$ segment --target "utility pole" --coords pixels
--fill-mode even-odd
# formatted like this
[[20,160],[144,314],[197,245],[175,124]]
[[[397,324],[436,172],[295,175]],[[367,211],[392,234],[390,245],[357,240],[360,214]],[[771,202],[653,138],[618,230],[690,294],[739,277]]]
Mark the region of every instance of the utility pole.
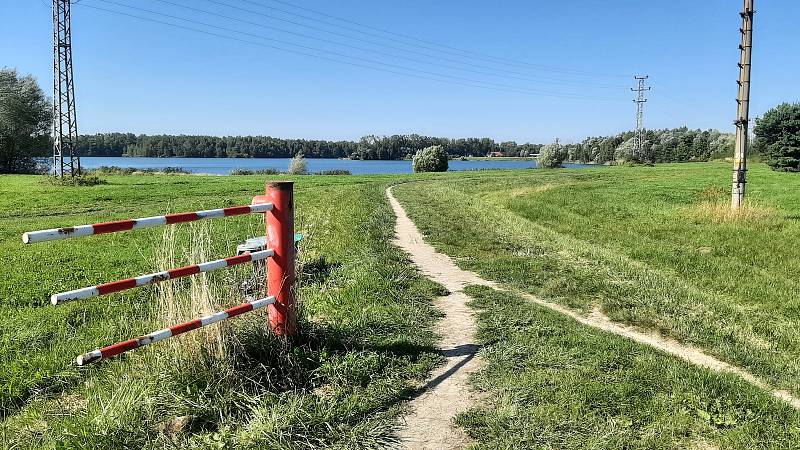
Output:
[[635,79],[638,83],[637,88],[631,88],[631,91],[637,92],[637,97],[634,101],[637,105],[637,120],[636,131],[634,141],[634,157],[642,157],[644,138],[644,130],[643,119],[644,105],[647,101],[644,94],[652,88],[646,86],[646,80],[650,77],[648,76],[640,77],[636,75]]
[[71,15],[70,10],[71,0],[53,0],[54,56],[53,136],[54,140],[53,151],[53,175],[62,177],[67,175],[71,176],[80,175],[81,171],[80,162],[77,152],[78,138],[73,77],[71,37]]
[[732,191],[732,210],[738,210],[744,202],[747,167],[747,158],[749,123],[749,117],[751,74],[752,41],[754,6],[754,0],[744,0],[744,8],[740,14],[742,18],[740,53],[737,105],[736,131]]

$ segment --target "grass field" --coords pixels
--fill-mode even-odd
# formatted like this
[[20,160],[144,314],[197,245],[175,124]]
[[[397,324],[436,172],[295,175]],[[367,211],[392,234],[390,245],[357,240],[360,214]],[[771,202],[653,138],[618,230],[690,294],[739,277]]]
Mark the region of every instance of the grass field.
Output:
[[[418,182],[399,185],[394,191],[422,231],[437,248],[455,258],[458,264],[497,282],[588,313],[597,308],[613,319],[655,330],[698,347],[797,395],[800,390],[800,297],[800,233],[800,177],[772,172],[756,165],[749,176],[750,208],[739,218],[727,214],[729,168],[727,164],[687,164],[642,168],[602,168],[583,170],[516,173],[512,176],[484,174],[459,180]],[[488,439],[489,447],[510,442],[515,433],[504,426],[549,411],[545,409],[516,410],[541,401],[540,386],[514,384],[527,360],[532,359],[529,376],[553,376],[551,390],[564,396],[556,407],[588,408],[594,414],[601,407],[577,390],[583,383],[594,383],[582,371],[601,376],[597,363],[620,367],[625,376],[643,372],[635,357],[621,360],[594,351],[582,356],[584,346],[597,345],[587,338],[545,336],[547,344],[556,341],[554,349],[530,340],[537,328],[553,322],[552,316],[528,305],[533,311],[519,318],[520,312],[486,311],[481,314],[482,337],[490,346],[488,371],[476,382],[481,388],[511,396],[504,419],[498,410],[477,421],[461,418],[469,431],[480,425],[491,428],[496,440]],[[708,375],[694,375],[672,385],[678,378],[664,361],[666,371],[652,373],[635,383],[639,390],[649,385],[671,386],[665,394],[670,398],[689,390],[700,399],[709,387]],[[712,406],[740,423],[754,410],[752,403],[744,406],[742,396],[752,396],[752,388],[739,395],[731,386],[715,391],[719,403]],[[741,448],[773,442],[776,448],[797,447],[798,423],[794,413],[791,420],[775,417],[758,421],[764,425],[777,420],[789,434],[780,439],[767,433],[764,441],[714,441]],[[664,442],[647,440],[645,429],[653,437],[672,428],[647,428],[660,423],[655,405],[638,405],[631,420],[640,423],[638,447],[671,446]],[[619,348],[612,353],[627,352],[631,345],[601,336],[593,341]],[[521,321],[525,326],[502,333],[503,319]],[[613,379],[604,379],[600,392],[615,397]],[[574,367],[585,378],[561,383],[557,378],[569,375]],[[676,403],[663,410],[670,422],[681,410]],[[763,395],[754,403],[772,409],[773,399]],[[632,391],[633,398],[655,391]],[[709,408],[699,407],[704,419]],[[556,448],[569,441],[553,441]],[[687,443],[677,438],[679,448]],[[616,417],[609,412],[604,420]]]
[[471,287],[467,292],[475,299],[470,305],[480,312],[478,337],[487,366],[473,381],[478,389],[491,393],[484,404],[458,416],[457,423],[476,440],[476,448],[633,449],[715,449],[798,448],[800,440],[800,414],[775,400],[771,395],[732,375],[722,375],[699,369],[681,361],[615,335],[590,328],[517,296],[481,287]]
[[[394,219],[382,191],[388,184],[401,183],[393,191],[430,242],[462,266],[491,279],[587,313],[597,308],[615,320],[661,331],[748,370],[778,387],[800,395],[800,341],[798,300],[800,241],[800,178],[752,167],[749,189],[754,205],[739,219],[724,214],[730,171],[728,164],[682,164],[650,168],[604,167],[574,170],[480,171],[432,175],[297,177],[297,227],[304,234],[299,285],[303,334],[296,345],[286,346],[265,333],[265,314],[257,313],[213,330],[153,346],[83,371],[72,366],[76,354],[173,323],[176,316],[195,314],[200,303],[234,304],[239,284],[250,275],[245,268],[56,307],[47,304],[49,294],[157,270],[169,261],[179,264],[232,255],[239,241],[264,232],[260,217],[242,217],[159,229],[24,246],[19,235],[30,230],[241,204],[263,190],[264,176],[112,176],[101,186],[58,188],[24,176],[0,176],[0,256],[6,269],[0,287],[0,441],[14,448],[134,447],[379,448],[393,443],[403,401],[437,363],[432,326],[439,316],[430,302],[442,289],[420,276],[391,242]],[[492,395],[456,420],[481,448],[712,448],[799,447],[800,415],[767,393],[731,375],[716,374],[607,333],[595,331],[510,295],[471,287],[487,366],[474,378],[475,387]]]
[[[389,244],[395,220],[383,197],[384,178],[300,177],[296,188],[297,228],[305,234],[300,256],[300,298],[303,304],[302,334],[297,344],[288,348],[265,333],[266,313],[234,319],[221,335],[207,334],[199,352],[194,334],[150,347],[82,371],[73,366],[77,354],[174,323],[159,302],[164,290],[152,287],[56,307],[48,305],[49,294],[154,271],[172,250],[177,264],[230,256],[241,239],[264,233],[261,216],[231,218],[175,227],[165,243],[160,228],[27,246],[20,244],[22,231],[248,203],[252,195],[263,192],[264,177],[143,176],[139,177],[108,177],[108,185],[60,189],[43,183],[36,177],[0,177],[0,253],[5,268],[0,290],[0,417],[0,447],[41,448],[137,448],[242,446],[264,448],[381,447],[392,441],[400,402],[437,362],[430,325],[438,318],[429,301],[441,289],[414,272],[401,252]],[[226,306],[235,304],[236,285],[249,274],[245,269],[159,285],[176,287],[173,295],[213,290]]]

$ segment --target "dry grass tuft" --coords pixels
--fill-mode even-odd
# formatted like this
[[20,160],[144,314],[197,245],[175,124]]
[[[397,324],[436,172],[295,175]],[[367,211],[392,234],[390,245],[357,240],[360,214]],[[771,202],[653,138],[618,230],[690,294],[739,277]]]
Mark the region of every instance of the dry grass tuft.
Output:
[[760,205],[754,202],[748,201],[741,206],[738,210],[733,210],[729,202],[725,201],[717,201],[713,202],[706,202],[700,203],[693,207],[692,211],[696,217],[716,223],[743,222],[772,222],[780,220],[780,216],[775,209]]
[[[202,273],[188,278],[183,281],[158,283],[156,309],[154,313],[156,322],[165,327],[191,320],[223,309],[226,302],[234,293],[214,281],[213,274]],[[179,361],[194,360],[201,360],[208,356],[214,359],[225,359],[228,340],[225,323],[199,329],[175,339],[168,340],[164,345],[170,349],[171,357]],[[210,223],[205,221],[190,224],[188,228],[189,238],[186,256],[190,265],[217,259],[211,255],[212,244]],[[183,265],[176,256],[176,227],[165,227],[157,259],[158,270],[166,270]]]
[[773,208],[761,205],[748,199],[738,210],[732,210],[730,202],[730,192],[717,186],[710,186],[698,194],[698,203],[690,208],[689,213],[699,219],[716,223],[746,222],[763,223],[772,223],[779,222],[781,218],[778,212]]

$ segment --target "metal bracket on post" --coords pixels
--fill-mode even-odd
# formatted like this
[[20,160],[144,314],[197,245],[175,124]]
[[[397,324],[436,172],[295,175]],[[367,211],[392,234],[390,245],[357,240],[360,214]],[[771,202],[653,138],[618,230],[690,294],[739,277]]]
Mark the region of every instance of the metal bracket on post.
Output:
[[269,315],[270,327],[275,334],[281,336],[293,336],[296,331],[296,306],[294,302],[295,264],[294,207],[293,200],[293,182],[268,182],[266,186],[266,195],[253,197],[253,204],[268,203],[273,204],[273,208],[265,214],[267,246],[275,251],[274,256],[267,261],[267,287],[268,295],[275,297],[276,302],[269,306]]

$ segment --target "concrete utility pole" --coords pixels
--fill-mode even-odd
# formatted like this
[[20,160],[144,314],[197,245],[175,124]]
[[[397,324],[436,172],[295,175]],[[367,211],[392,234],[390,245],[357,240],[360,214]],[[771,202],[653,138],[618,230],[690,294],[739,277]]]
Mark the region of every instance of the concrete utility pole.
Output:
[[54,56],[53,136],[54,140],[53,151],[53,174],[57,176],[74,175],[79,175],[81,171],[80,162],[77,152],[78,139],[73,78],[71,39],[71,0],[53,0]]
[[735,147],[732,190],[732,209],[737,211],[744,203],[747,167],[747,151],[748,147],[749,115],[751,76],[752,37],[753,30],[754,0],[744,0],[744,9],[740,14],[742,18],[740,53],[738,88],[737,103],[738,107],[737,111]]
[[644,103],[648,102],[645,96],[645,92],[650,90],[652,88],[644,86],[649,76],[639,77],[635,77],[638,83],[638,88],[631,88],[631,90],[638,93],[637,97],[634,101],[637,105],[637,119],[636,132],[634,142],[634,156],[641,157],[642,155],[644,139],[643,113],[644,109]]

